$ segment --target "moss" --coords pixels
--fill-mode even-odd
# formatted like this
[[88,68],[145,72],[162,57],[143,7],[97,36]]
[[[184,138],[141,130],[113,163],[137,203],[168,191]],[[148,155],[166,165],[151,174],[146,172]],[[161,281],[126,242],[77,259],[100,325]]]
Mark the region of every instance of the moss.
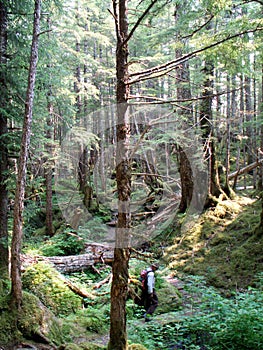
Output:
[[65,284],[59,273],[53,268],[49,265],[43,262],[38,263],[30,266],[26,270],[22,277],[23,281],[23,285],[25,289],[31,292],[39,298],[45,306],[49,307],[54,314],[59,315],[67,315],[80,309],[81,309],[82,299],[74,294]]
[[107,348],[108,347],[96,344],[86,343],[81,343],[80,346],[82,350],[106,350]]
[[256,233],[260,218],[261,203],[250,198],[236,196],[234,200],[219,201],[216,207],[206,211],[192,227],[185,233],[175,236],[173,244],[167,250],[165,258],[168,260],[170,268],[180,272],[206,276],[207,281],[213,285],[225,290],[235,288],[244,288],[251,284],[254,275],[263,271],[262,263],[263,241]]
[[81,349],[78,345],[74,344],[67,344],[64,348],[64,350],[81,350]]
[[58,320],[54,316],[41,302],[38,298],[30,293],[24,292],[23,295],[23,302],[21,314],[19,321],[18,326],[21,332],[26,338],[39,340],[43,340],[47,339],[51,342],[58,344],[64,341],[61,332],[61,326]]
[[156,311],[159,313],[166,313],[166,312],[178,310],[182,304],[181,294],[178,292],[177,288],[176,288],[170,284],[166,283],[162,288],[158,289],[158,295],[159,303],[158,308]]
[[4,345],[9,344],[17,340],[19,340],[18,341],[22,339],[22,333],[16,328],[17,322],[17,315],[11,311],[10,306],[10,296],[0,297],[0,320],[1,318],[0,327],[0,345]]
[[25,292],[23,294],[23,300],[21,312],[20,311],[19,317],[16,312],[9,307],[10,303],[10,296],[0,299],[0,311],[1,315],[0,330],[0,345],[9,345],[17,342],[21,342],[25,339],[50,341],[57,344],[62,341],[60,324],[50,311],[41,303],[37,297],[29,293]]
[[106,347],[100,345],[89,343],[84,342],[84,343],[77,344],[73,343],[68,343],[67,345],[63,345],[58,349],[69,350],[106,350]]

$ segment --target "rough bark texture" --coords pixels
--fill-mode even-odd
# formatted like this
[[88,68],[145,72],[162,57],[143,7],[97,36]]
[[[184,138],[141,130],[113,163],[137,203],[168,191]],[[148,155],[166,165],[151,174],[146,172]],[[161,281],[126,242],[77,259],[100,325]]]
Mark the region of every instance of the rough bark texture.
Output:
[[[7,124],[7,118],[4,114],[0,112],[0,280],[4,280],[8,275],[8,193],[5,181],[7,180],[8,160],[7,143],[5,139],[5,134],[6,136],[8,131]],[[7,12],[4,4],[1,0],[0,5],[0,88],[1,92],[0,99],[0,109],[5,111],[7,103],[7,93],[5,72],[7,42]]]
[[24,121],[22,133],[21,149],[20,153],[15,198],[14,211],[13,232],[11,252],[11,276],[12,286],[11,290],[12,298],[12,303],[19,311],[22,303],[22,292],[21,269],[21,262],[20,255],[21,251],[22,235],[24,200],[26,176],[28,152],[30,141],[32,118],[32,113],[35,81],[38,56],[38,45],[40,26],[41,0],[35,0],[33,35],[32,41],[30,62],[27,93],[26,97]]
[[204,88],[202,96],[205,97],[202,101],[200,108],[200,120],[201,128],[203,133],[203,137],[207,143],[207,148],[206,152],[209,157],[208,174],[209,172],[209,184],[208,193],[207,204],[208,206],[211,199],[210,196],[218,197],[223,192],[220,186],[219,181],[218,170],[216,156],[216,145],[215,147],[216,140],[215,140],[212,128],[212,98],[213,100],[212,93],[213,81],[212,79],[214,68],[212,63],[207,61],[203,70],[206,76],[206,79],[204,83]]
[[111,291],[110,337],[108,348],[110,350],[123,350],[127,349],[126,314],[126,303],[128,288],[128,265],[130,253],[129,247],[130,213],[129,202],[130,204],[131,182],[131,176],[128,150],[130,130],[128,110],[127,109],[127,99],[129,94],[128,77],[128,44],[126,40],[128,35],[127,0],[120,0],[118,3],[114,0],[113,4],[116,23],[117,44],[116,59],[116,65],[117,85],[116,89],[117,105],[117,140],[116,175],[118,195],[118,219],[116,231],[116,246],[114,250],[114,260],[112,270],[113,275]]
[[[178,148],[178,152],[179,168],[181,184],[181,200],[179,206],[179,212],[185,212],[189,206],[191,202],[193,194],[194,185],[193,180],[193,174],[189,160],[186,153],[184,149],[179,145]],[[184,62],[176,69],[177,87],[176,89],[177,93],[177,99],[186,100],[191,99],[190,80],[189,62]],[[192,122],[192,107],[188,105],[186,109],[180,108],[177,113],[183,118],[187,117],[187,121],[191,126]],[[175,18],[175,23],[179,20],[181,16],[184,16],[185,12],[185,1],[181,5],[179,4],[176,5]],[[180,47],[176,51],[176,58],[178,59],[183,56],[183,51]]]
[[[52,95],[53,95],[52,91],[52,87],[50,84],[47,96],[47,104],[48,114],[46,120],[46,135],[47,141],[45,146],[47,154],[47,158],[45,164],[45,171],[46,193],[46,234],[51,237],[52,237],[54,233],[53,222],[52,190],[52,177],[54,165],[53,156],[53,127],[54,129],[53,120],[53,110]],[[51,29],[50,16],[47,21],[49,29]],[[48,64],[49,71],[52,65]],[[48,75],[51,75],[50,71]],[[50,35],[49,38],[50,40]]]

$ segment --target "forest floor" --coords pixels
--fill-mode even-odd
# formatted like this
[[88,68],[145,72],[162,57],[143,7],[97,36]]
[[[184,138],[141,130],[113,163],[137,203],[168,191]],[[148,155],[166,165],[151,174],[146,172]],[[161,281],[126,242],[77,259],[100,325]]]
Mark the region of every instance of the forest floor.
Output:
[[[193,304],[197,305],[199,296],[190,292],[185,285],[183,276],[204,276],[208,286],[213,286],[225,296],[229,297],[233,291],[243,291],[249,286],[253,285],[255,276],[262,271],[263,237],[257,234],[256,229],[260,221],[261,203],[258,197],[238,196],[233,200],[219,202],[217,206],[206,211],[198,219],[193,218],[194,223],[186,234],[177,230],[176,224],[160,241],[156,241],[151,247],[152,251],[160,260],[162,266],[158,274],[164,282],[157,290],[160,302],[152,321],[146,324],[140,312],[134,313],[135,308],[130,299],[128,307],[132,313],[127,315],[127,326],[128,334],[137,328],[146,330],[150,327],[164,326],[171,323],[179,321],[182,316],[192,316],[195,311]],[[79,323],[72,318],[68,324],[72,326],[71,341],[75,344],[94,343],[105,347],[109,340],[108,325],[96,331],[88,331],[85,322]],[[30,341],[13,348],[4,347],[3,350],[52,350],[57,348],[52,346],[36,344]],[[109,294],[110,286],[105,284],[100,292],[103,298],[102,305],[109,307]],[[58,295],[65,286],[63,280],[52,293]],[[83,274],[78,277],[85,278],[81,283],[87,283],[91,277]],[[46,267],[42,266],[43,270],[39,270],[39,276],[42,280]],[[91,303],[87,310],[97,312]],[[100,318],[103,307],[97,310]],[[107,276],[110,272],[110,268],[104,271]],[[50,281],[56,276],[49,276]],[[50,293],[43,290],[42,293]],[[100,299],[96,305],[100,305]],[[101,279],[105,278],[104,274]],[[32,273],[36,273],[35,269]]]

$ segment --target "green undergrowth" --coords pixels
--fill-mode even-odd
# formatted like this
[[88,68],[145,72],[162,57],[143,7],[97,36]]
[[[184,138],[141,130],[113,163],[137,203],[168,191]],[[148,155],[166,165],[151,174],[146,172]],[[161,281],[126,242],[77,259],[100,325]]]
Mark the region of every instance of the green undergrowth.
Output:
[[220,350],[224,349],[233,350],[261,350],[263,347],[263,319],[262,315],[263,309],[263,296],[262,289],[263,275],[259,275],[257,288],[250,288],[245,292],[241,292],[233,293],[230,298],[224,298],[214,287],[208,287],[204,278],[193,276],[188,276],[184,281],[184,291],[187,295],[187,303],[183,309],[162,315],[156,315],[150,323],[145,323],[141,320],[137,322],[130,322],[128,328],[130,341],[136,341],[144,345],[148,350],[169,349],[206,350]]
[[245,288],[253,283],[254,276],[263,270],[262,258],[263,254],[263,237],[256,234],[256,229],[259,225],[260,219],[261,202],[247,197],[236,197],[235,201],[226,200],[218,203],[216,207],[208,210],[203,214],[200,217],[190,229],[183,233],[178,231],[174,233],[174,237],[170,246],[166,249],[165,258],[171,269],[178,273],[180,272],[197,275],[202,275],[206,277],[208,283],[224,290],[239,289]]

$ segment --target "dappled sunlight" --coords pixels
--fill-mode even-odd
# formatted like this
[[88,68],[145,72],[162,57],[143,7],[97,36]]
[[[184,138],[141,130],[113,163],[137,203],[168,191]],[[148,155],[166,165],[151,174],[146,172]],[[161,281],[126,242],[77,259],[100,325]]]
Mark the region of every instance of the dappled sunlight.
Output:
[[253,276],[259,269],[257,261],[262,254],[263,248],[262,240],[257,239],[254,232],[259,222],[259,216],[253,214],[258,211],[260,204],[257,200],[247,197],[237,197],[232,201],[228,200],[220,202],[215,208],[211,208],[203,214],[192,228],[186,233],[182,234],[178,234],[173,238],[173,242],[165,251],[165,258],[168,262],[170,268],[177,272],[205,275],[210,283],[222,288],[227,289],[234,286],[242,288],[252,281]]

